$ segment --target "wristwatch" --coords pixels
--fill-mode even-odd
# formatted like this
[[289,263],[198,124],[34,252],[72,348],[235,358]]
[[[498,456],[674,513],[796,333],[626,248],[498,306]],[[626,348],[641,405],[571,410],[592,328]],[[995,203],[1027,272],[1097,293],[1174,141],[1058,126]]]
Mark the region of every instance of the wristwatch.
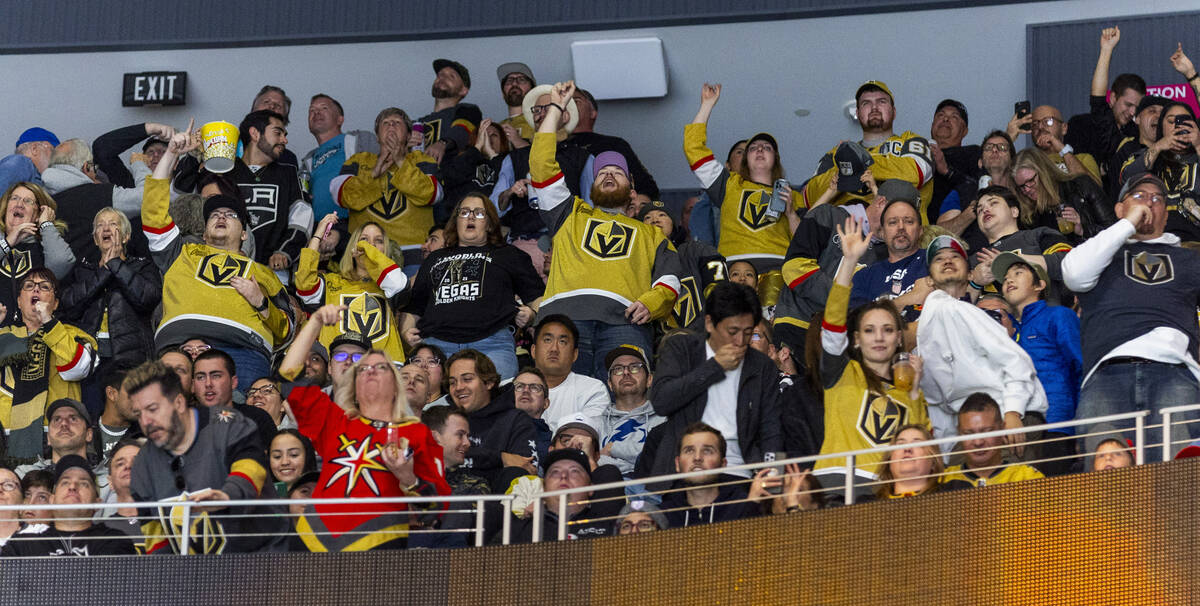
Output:
[[1074,150],[1072,146],[1068,144],[1064,144],[1064,145],[1059,152],[1060,157],[1064,156],[1068,154],[1073,154]]

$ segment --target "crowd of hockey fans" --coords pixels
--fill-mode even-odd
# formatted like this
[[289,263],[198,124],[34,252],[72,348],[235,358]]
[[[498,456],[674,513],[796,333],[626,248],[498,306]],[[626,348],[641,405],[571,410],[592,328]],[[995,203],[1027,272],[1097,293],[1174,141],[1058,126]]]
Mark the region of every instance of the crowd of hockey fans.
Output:
[[[881,500],[1133,465],[1129,422],[1038,426],[1146,410],[1200,402],[1197,301],[1200,290],[1200,129],[1192,106],[1148,94],[1140,76],[1107,74],[1121,32],[1104,29],[1087,113],[1071,117],[1038,101],[1007,116],[980,116],[952,97],[923,109],[895,98],[885,81],[851,82],[861,139],[836,143],[805,176],[785,175],[779,158],[795,145],[763,131],[736,141],[711,141],[706,127],[738,110],[720,104],[722,84],[694,84],[698,113],[679,122],[682,155],[644,158],[617,134],[637,126],[601,121],[602,103],[572,82],[542,83],[524,62],[469,68],[446,58],[433,62],[432,107],[381,108],[376,116],[347,116],[333,95],[308,99],[306,136],[294,129],[292,99],[275,85],[246,93],[246,114],[219,139],[220,125],[144,123],[118,128],[90,142],[32,125],[0,163],[0,422],[3,432],[0,490],[0,556],[178,553],[183,528],[171,505],[192,500],[190,552],[339,551],[468,545],[476,515],[436,500],[447,495],[514,495],[513,513],[486,509],[487,540],[508,526],[515,542],[551,537],[562,513],[553,497],[533,507],[539,492],[634,480],[630,487],[579,493],[566,508],[572,538],[625,534],[844,505],[844,495]],[[688,198],[662,200],[653,170],[686,161],[699,183]],[[861,456],[745,471],[743,464],[890,446],[901,448]],[[1149,431],[1150,444],[1170,438],[1180,449],[1197,436],[1196,412],[1180,414],[1174,436]],[[1167,61],[1199,93],[1200,77],[1181,46]],[[486,118],[468,97],[501,94],[509,113]],[[893,130],[899,106],[910,124],[931,117],[928,134]],[[360,505],[347,498],[431,497],[392,505]],[[943,449],[914,443],[955,436]],[[676,483],[653,478],[694,471]],[[252,499],[278,505],[226,505]]]

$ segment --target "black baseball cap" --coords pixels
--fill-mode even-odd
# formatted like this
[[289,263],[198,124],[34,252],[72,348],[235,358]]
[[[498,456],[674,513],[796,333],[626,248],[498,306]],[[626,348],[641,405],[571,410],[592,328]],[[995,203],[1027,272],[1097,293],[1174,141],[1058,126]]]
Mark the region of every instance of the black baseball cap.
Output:
[[846,141],[839,145],[834,154],[834,160],[838,173],[838,191],[859,193],[867,188],[860,180],[863,174],[874,162],[869,153],[861,144],[851,141]]
[[203,215],[206,222],[207,222],[212,213],[221,208],[228,208],[236,213],[244,229],[249,230],[250,226],[249,216],[244,201],[224,194],[217,194],[205,200],[203,208]]
[[441,58],[433,61],[433,68],[436,75],[439,72],[444,68],[449,67],[455,70],[460,76],[465,86],[470,88],[471,82],[468,69],[459,62],[447,59]]
[[547,472],[556,463],[563,460],[568,460],[573,461],[580,465],[588,475],[590,481],[591,476],[591,464],[590,460],[582,450],[570,448],[564,448],[550,451],[546,457],[542,467]]
[[80,468],[86,470],[94,486],[96,482],[96,478],[95,474],[87,460],[81,456],[72,454],[62,456],[55,465],[54,476],[55,485],[59,481],[64,473],[71,468]]
[[1139,114],[1146,109],[1154,106],[1158,106],[1164,109],[1170,102],[1170,100],[1164,97],[1156,95],[1144,95],[1138,105],[1136,110],[1135,115]]
[[372,347],[372,342],[367,339],[364,335],[356,331],[347,331],[337,336],[330,344],[329,351],[332,352],[339,346],[348,344],[357,346],[361,348],[365,351],[369,351]]
[[49,405],[46,410],[45,417],[48,423],[54,412],[60,408],[67,407],[74,409],[87,425],[91,426],[91,418],[85,406],[80,401],[68,398],[60,398]]
[[963,103],[954,99],[947,98],[941,101],[937,106],[935,110],[935,114],[945,107],[952,107],[958,111],[965,125],[969,125],[967,109]]

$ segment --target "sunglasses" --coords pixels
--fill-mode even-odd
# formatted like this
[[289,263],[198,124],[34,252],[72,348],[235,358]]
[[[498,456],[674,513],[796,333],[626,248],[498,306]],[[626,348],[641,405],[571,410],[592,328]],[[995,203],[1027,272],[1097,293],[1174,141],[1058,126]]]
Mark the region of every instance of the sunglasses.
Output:
[[344,362],[349,361],[353,363],[357,363],[364,357],[364,353],[337,352],[332,355],[332,360],[336,362]]

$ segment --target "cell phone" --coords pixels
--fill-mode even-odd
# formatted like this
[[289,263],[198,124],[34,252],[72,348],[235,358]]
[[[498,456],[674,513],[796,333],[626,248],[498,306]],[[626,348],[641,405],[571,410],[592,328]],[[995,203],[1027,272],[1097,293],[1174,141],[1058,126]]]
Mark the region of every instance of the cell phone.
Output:
[[[1027,100],[1021,101],[1014,104],[1014,111],[1018,119],[1021,119],[1030,114],[1031,110],[1031,106],[1030,101]],[[1031,124],[1020,125],[1021,130],[1027,131],[1031,130]]]
[[[788,458],[786,452],[768,452],[764,454],[764,462],[779,461],[784,460]],[[780,465],[772,468],[770,468],[772,472],[767,475],[770,477],[776,477],[783,476],[786,472],[785,465]],[[783,481],[776,486],[767,488],[767,493],[777,496],[781,495],[783,491]]]
[[770,202],[766,211],[766,215],[772,219],[777,219],[786,212],[786,197],[791,185],[787,179],[780,178],[775,181]]

